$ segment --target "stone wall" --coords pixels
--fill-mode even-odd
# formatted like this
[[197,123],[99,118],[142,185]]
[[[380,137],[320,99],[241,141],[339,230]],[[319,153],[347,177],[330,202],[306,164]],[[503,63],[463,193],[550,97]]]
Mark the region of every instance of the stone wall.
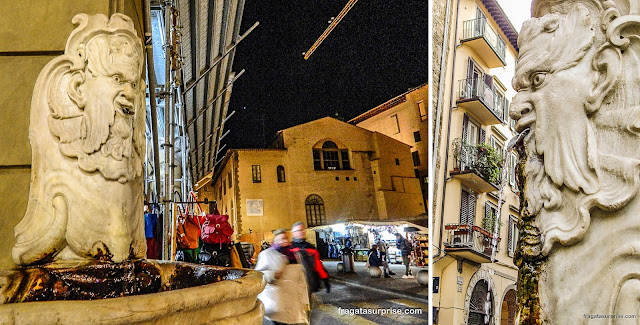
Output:
[[[443,56],[442,50],[445,45],[444,57],[447,57],[452,44],[446,44],[444,39],[445,29],[449,29],[449,37],[452,32],[451,28],[452,24],[452,17],[449,18],[449,25],[445,27],[446,21],[446,6],[448,1],[450,8],[449,16],[451,16],[455,8],[451,7],[455,4],[453,0],[434,0],[432,7],[432,24],[431,28],[432,38],[432,81],[430,86],[432,102],[431,109],[433,113],[432,130],[439,130],[440,135],[442,135],[442,114],[440,120],[436,121],[436,113],[438,106],[441,70],[441,60]],[[433,198],[432,202],[436,202],[436,196],[438,192],[439,181],[437,181],[437,175],[439,174],[440,162],[439,156],[436,152],[433,157],[435,170],[433,174],[436,178],[432,181],[434,185]],[[433,216],[435,214],[435,204],[432,205]],[[446,75],[446,64],[443,73]],[[435,125],[440,125],[439,129]],[[441,109],[445,109],[443,106]]]

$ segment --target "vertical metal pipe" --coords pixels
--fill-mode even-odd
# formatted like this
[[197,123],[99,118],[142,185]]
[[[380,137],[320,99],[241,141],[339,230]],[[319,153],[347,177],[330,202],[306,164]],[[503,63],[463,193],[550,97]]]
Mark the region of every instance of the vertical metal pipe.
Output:
[[167,250],[166,256],[169,257],[173,254],[174,238],[173,228],[175,223],[171,202],[173,199],[174,178],[173,180],[174,152],[174,131],[173,117],[174,113],[173,92],[174,89],[173,84],[171,66],[171,60],[172,44],[171,40],[172,30],[172,1],[166,1],[163,6],[164,12],[165,44],[164,43],[165,55],[165,92],[164,96],[165,104],[165,181],[165,191],[164,195],[165,199],[165,219],[170,224],[168,236],[171,239],[168,246],[163,248]]
[[[154,167],[155,187],[156,195],[158,198],[157,202],[161,204],[161,186],[159,152],[158,126],[157,107],[156,95],[155,91],[156,85],[156,81],[153,55],[151,21],[151,11],[150,0],[143,1],[144,9],[144,17],[145,27],[144,31],[145,35],[145,42],[147,65],[147,72],[149,84],[149,88],[151,112],[152,122],[151,120],[153,143],[153,153]],[[163,229],[162,244],[165,248],[167,241],[166,235],[167,231],[167,226],[166,222],[163,222]],[[163,260],[167,258],[162,255]]]
[[237,194],[237,189],[239,186],[237,178],[238,166],[236,165],[238,154],[236,151],[231,151],[230,157],[231,163],[232,186],[233,210],[233,225],[235,232],[236,240],[240,242],[240,238],[238,237],[239,231],[238,224],[239,224],[238,220],[239,216],[238,212],[239,208],[238,209]]

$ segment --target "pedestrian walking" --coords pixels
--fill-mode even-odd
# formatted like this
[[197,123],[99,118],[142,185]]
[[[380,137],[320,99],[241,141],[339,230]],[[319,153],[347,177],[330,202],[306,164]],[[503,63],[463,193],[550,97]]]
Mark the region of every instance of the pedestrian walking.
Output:
[[266,287],[257,297],[263,302],[265,309],[265,317],[272,321],[274,325],[283,324],[309,324],[309,300],[306,277],[303,266],[297,262],[297,258],[291,247],[285,230],[276,230],[272,246],[259,253],[255,270],[263,272],[267,283]]
[[299,252],[301,257],[301,263],[303,264],[307,278],[309,293],[316,292],[321,289],[321,283],[323,284],[328,294],[331,288],[329,281],[329,276],[320,259],[320,255],[315,246],[307,242],[305,233],[306,229],[306,225],[302,222],[295,222],[292,227],[293,241],[292,246],[294,252]]
[[396,247],[400,250],[403,262],[406,268],[405,275],[403,275],[403,278],[414,278],[411,271],[409,263],[409,257],[411,253],[411,248],[409,243],[404,239],[400,233],[396,233]]

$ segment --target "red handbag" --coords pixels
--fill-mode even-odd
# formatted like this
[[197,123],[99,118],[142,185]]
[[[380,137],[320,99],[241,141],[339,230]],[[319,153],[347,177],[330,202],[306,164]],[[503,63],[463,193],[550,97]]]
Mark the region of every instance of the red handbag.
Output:
[[203,224],[201,235],[203,242],[210,244],[231,244],[231,236],[234,231],[231,225],[228,221],[229,217],[228,215],[206,215],[205,220]]

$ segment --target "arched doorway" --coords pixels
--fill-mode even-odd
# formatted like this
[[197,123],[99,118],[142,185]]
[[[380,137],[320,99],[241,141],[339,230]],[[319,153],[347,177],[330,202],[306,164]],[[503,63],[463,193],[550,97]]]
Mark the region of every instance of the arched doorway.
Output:
[[470,325],[493,325],[493,299],[487,281],[483,280],[479,280],[476,284],[471,295],[469,307],[469,312],[467,324]]
[[501,320],[500,325],[515,325],[516,305],[516,290],[510,289],[506,293],[502,302],[501,313]]

